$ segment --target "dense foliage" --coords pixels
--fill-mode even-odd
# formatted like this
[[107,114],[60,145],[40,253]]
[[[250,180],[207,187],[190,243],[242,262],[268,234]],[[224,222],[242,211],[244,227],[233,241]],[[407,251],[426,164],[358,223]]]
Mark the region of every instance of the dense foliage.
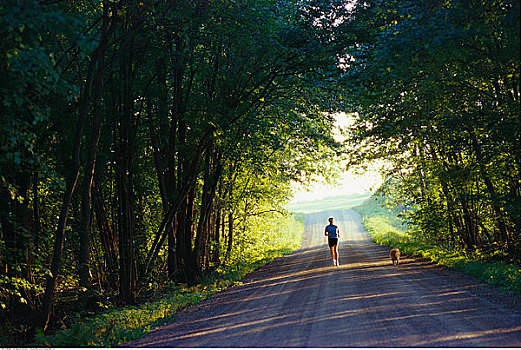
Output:
[[332,120],[327,112],[338,109],[335,88],[326,82],[337,69],[330,25],[316,20],[332,13],[330,1],[279,1],[273,0],[211,1],[123,0],[73,1],[0,1],[0,95],[0,306],[2,323],[8,320],[21,329],[54,326],[62,318],[64,305],[53,312],[56,301],[66,300],[94,310],[105,303],[135,304],[163,286],[182,283],[195,284],[207,273],[224,270],[242,259],[284,245],[272,236],[285,233],[283,240],[291,239],[293,232],[281,232],[267,222],[281,224],[282,206],[290,194],[290,181],[305,181],[309,175],[328,168],[338,146],[331,136]]
[[[240,232],[238,238],[250,242],[239,249],[239,244],[233,253],[236,257],[229,266],[219,268],[219,273],[206,274],[198,285],[191,286],[184,284],[175,286],[166,284],[163,288],[155,288],[152,295],[147,296],[147,300],[139,305],[131,305],[108,309],[102,312],[77,312],[67,321],[68,327],[51,335],[45,336],[42,332],[38,332],[34,342],[30,345],[52,347],[67,347],[88,346],[109,347],[130,341],[146,334],[150,329],[165,323],[174,317],[177,311],[191,305],[195,304],[232,285],[241,285],[240,280],[249,273],[277,257],[292,251],[300,245],[301,238],[303,231],[303,218],[285,217],[269,215],[257,217],[256,225],[246,229],[244,233]],[[260,227],[268,231],[261,237],[255,232]],[[252,237],[262,238],[263,244],[258,244]]]
[[211,273],[223,273],[247,260],[263,259],[265,253],[295,240],[293,229],[283,230],[283,203],[290,197],[290,181],[305,181],[318,172],[329,174],[343,148],[332,138],[332,112],[345,111],[357,116],[348,139],[350,165],[364,165],[368,160],[384,158],[390,166],[389,178],[382,190],[406,209],[415,234],[432,243],[471,250],[492,251],[503,260],[520,260],[521,241],[520,1],[456,0],[359,1],[327,0],[176,0],[75,0],[0,0],[0,321],[21,333],[59,327],[71,307],[96,311],[108,305],[130,305],[149,300],[157,291],[180,284],[195,285]]
[[491,285],[516,293],[521,293],[521,266],[517,264],[502,262],[501,251],[490,252],[479,249],[473,251],[465,250],[458,250],[431,242],[416,234],[413,230],[409,230],[398,216],[403,212],[403,208],[399,207],[390,208],[381,205],[386,202],[386,197],[373,196],[352,209],[360,214],[364,227],[376,243],[390,247],[399,248],[404,256],[424,257],[437,264],[457,269],[467,274],[475,277]]
[[358,114],[350,140],[357,151],[350,154],[352,164],[360,164],[369,159],[383,158],[389,161],[389,180],[381,190],[410,209],[409,217],[417,229],[416,234],[433,243],[471,250],[478,248],[492,252],[501,251],[505,260],[518,262],[521,255],[521,208],[520,29],[520,2],[516,0],[505,1],[463,0],[439,1],[385,1],[375,0],[358,3],[344,29],[349,46],[345,54],[345,81],[353,108]]

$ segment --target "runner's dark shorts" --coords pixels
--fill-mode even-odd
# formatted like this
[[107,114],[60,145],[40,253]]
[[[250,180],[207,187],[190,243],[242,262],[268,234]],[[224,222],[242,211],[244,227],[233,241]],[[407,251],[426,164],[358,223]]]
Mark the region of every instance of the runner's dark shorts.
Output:
[[329,247],[332,247],[338,244],[338,238],[332,238],[328,237],[328,241]]

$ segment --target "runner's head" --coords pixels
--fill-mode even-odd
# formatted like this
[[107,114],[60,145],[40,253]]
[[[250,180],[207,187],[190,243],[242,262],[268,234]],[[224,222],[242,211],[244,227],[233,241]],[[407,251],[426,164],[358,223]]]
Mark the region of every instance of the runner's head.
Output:
[[331,217],[328,219],[330,224],[333,224],[333,217]]

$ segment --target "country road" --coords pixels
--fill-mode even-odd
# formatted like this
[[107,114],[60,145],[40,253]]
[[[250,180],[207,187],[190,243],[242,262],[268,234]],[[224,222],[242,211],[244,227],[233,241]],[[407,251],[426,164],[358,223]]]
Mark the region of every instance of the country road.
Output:
[[[243,285],[231,288],[198,305],[178,314],[172,322],[151,331],[143,338],[125,345],[135,347],[521,347],[521,296],[501,292],[461,273],[440,267],[421,259],[404,259],[400,266],[393,266],[388,256],[388,249],[374,244],[362,229],[359,216],[354,211],[337,210],[306,215],[303,240],[301,249],[266,266],[246,277]],[[340,267],[332,266],[323,230],[329,216],[333,216],[340,230]]]

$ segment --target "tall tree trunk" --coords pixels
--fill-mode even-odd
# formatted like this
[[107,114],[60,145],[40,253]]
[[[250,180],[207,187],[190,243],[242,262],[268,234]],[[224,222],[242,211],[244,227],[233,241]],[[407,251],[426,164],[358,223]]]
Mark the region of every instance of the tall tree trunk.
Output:
[[94,91],[93,126],[93,131],[87,163],[85,169],[85,175],[83,183],[83,191],[81,204],[82,218],[82,225],[80,231],[80,245],[78,271],[79,273],[79,283],[81,287],[88,288],[90,283],[89,258],[91,235],[92,213],[92,187],[96,164],[97,152],[101,131],[101,119],[100,114],[101,94],[103,83],[104,57],[102,56],[99,61],[98,68],[98,77]]
[[[461,224],[458,221],[456,214],[456,210],[454,206],[454,199],[451,194],[449,190],[448,182],[446,181],[444,176],[440,176],[439,179],[442,189],[443,194],[445,198],[447,210],[448,227],[449,233],[449,243],[452,242],[453,246],[456,247],[456,241],[457,243],[456,234],[454,231],[454,226],[456,226],[456,231],[458,232],[462,232]],[[442,167],[446,174],[450,173],[450,167],[446,160],[440,160],[440,156],[438,156],[438,153],[442,154],[441,153],[439,145],[436,144],[435,147],[430,147],[431,154],[434,160]]]
[[119,297],[126,305],[135,303],[137,295],[137,265],[135,253],[135,235],[134,208],[135,202],[133,184],[133,173],[132,162],[134,154],[134,141],[137,127],[134,115],[133,86],[133,60],[134,40],[132,28],[127,28],[121,33],[124,37],[120,50],[121,56],[120,61],[121,81],[119,122],[117,126],[116,165],[116,183],[119,211],[118,216],[119,258]]
[[[168,213],[166,213],[158,231],[156,238],[147,256],[147,263],[146,274],[150,271],[149,267],[157,256],[162,245],[167,236],[165,234],[168,223],[172,222],[172,219],[175,215],[175,236],[176,252],[175,256],[176,260],[177,271],[183,269],[185,259],[181,257],[179,252],[187,246],[186,252],[191,252],[191,220],[188,224],[188,237],[186,240],[184,236],[186,234],[185,223],[186,219],[185,214],[190,212],[190,218],[192,214],[192,210],[187,208],[190,202],[190,207],[193,207],[193,202],[195,197],[196,181],[198,174],[198,166],[204,150],[205,139],[207,135],[205,135],[199,145],[194,157],[189,164],[184,167],[186,170],[186,176],[182,177],[185,183],[179,187],[177,197],[170,206]],[[188,257],[190,253],[183,253]],[[181,275],[187,275],[182,272]]]
[[195,188],[194,186],[178,212],[178,216],[176,232],[176,253],[177,263],[176,280],[181,282],[194,283],[198,273],[197,266],[192,251],[192,231],[193,209],[195,198]]
[[223,167],[220,154],[218,151],[211,162],[212,157],[208,152],[207,157],[207,165],[208,169],[205,174],[200,215],[194,249],[195,259],[198,263],[202,263],[202,259],[204,256],[206,246],[208,232],[209,222],[212,213],[213,205],[216,194],[217,186],[221,176]]
[[473,135],[473,146],[477,161],[480,169],[481,175],[484,181],[491,200],[491,205],[493,209],[496,216],[496,220],[499,231],[501,236],[501,240],[506,243],[509,247],[510,245],[507,228],[504,221],[504,213],[501,208],[498,202],[498,197],[495,189],[488,175],[487,169],[485,167],[481,147],[478,140],[476,135]]
[[475,227],[476,225],[472,217],[468,202],[464,195],[461,195],[460,200],[463,212],[463,216],[465,224],[465,235],[464,240],[468,248],[472,248],[477,243],[476,236],[476,231]]
[[230,257],[231,251],[232,251],[233,241],[233,213],[231,210],[228,215],[228,235],[227,242],[226,259],[227,261]]
[[94,182],[94,194],[93,199],[97,225],[104,253],[104,258],[106,262],[108,278],[107,282],[111,290],[113,290],[117,288],[116,278],[118,258],[118,247],[116,234],[109,219],[100,191],[96,187]]
[[461,232],[461,227],[459,226],[455,217],[456,211],[454,207],[454,201],[451,195],[450,195],[448,187],[445,181],[441,180],[442,190],[445,197],[447,209],[447,216],[448,220],[449,232],[450,241],[452,241],[455,247],[456,239],[456,235],[454,231],[454,225],[456,226],[459,232]]
[[[150,125],[149,130],[153,152],[154,160],[162,204],[165,217],[170,210],[169,194],[172,192],[167,189],[174,186],[167,186],[167,177],[171,184],[172,179],[171,174],[167,172],[166,167],[167,167],[162,160],[167,152],[161,147],[160,138],[158,134],[158,131],[152,121],[153,117],[152,113],[152,103],[148,103],[147,107]],[[168,248],[167,267],[169,278],[172,278],[176,268],[175,255],[175,240],[174,223],[175,215],[171,215],[169,219],[170,222],[166,223],[168,234]],[[161,239],[163,235],[157,234],[152,245],[153,249],[151,250],[152,254],[155,254],[155,248],[162,244]],[[158,83],[161,85],[166,83],[166,73],[161,73],[163,70],[158,67]],[[160,121],[162,117],[167,118],[167,116],[162,114],[160,109]],[[165,103],[167,102],[160,98],[159,104]],[[152,256],[152,255],[147,257],[147,266]],[[148,272],[148,265],[144,272],[145,276]],[[175,172],[174,174],[173,180],[175,184]]]
[[128,304],[134,303],[136,299],[136,266],[134,244],[134,229],[133,220],[132,189],[126,174],[129,164],[124,159],[119,158],[121,168],[118,172],[116,183],[118,195],[119,213],[118,217],[119,251],[119,292],[121,300]]
[[39,253],[40,243],[40,236],[42,235],[43,229],[40,214],[40,202],[38,190],[39,176],[38,172],[35,172],[33,176],[33,210],[34,232],[34,253],[37,254]]
[[209,191],[210,183],[211,179],[210,178],[210,155],[211,154],[207,153],[205,158],[205,169],[203,179],[203,186],[201,196],[201,203],[199,211],[199,220],[197,226],[194,245],[193,253],[195,262],[198,266],[198,269],[203,265],[204,251],[207,235],[208,233],[206,229],[208,217],[210,213],[211,207]]
[[110,5],[105,4],[103,12],[102,34],[97,48],[94,52],[88,68],[84,86],[81,95],[78,110],[78,117],[73,145],[71,151],[71,162],[69,166],[69,173],[66,179],[66,188],[64,193],[59,215],[57,227],[54,238],[53,254],[50,271],[51,273],[47,279],[44,297],[42,303],[42,310],[40,318],[40,322],[45,330],[47,329],[53,305],[56,283],[60,271],[65,232],[70,204],[78,181],[80,165],[80,161],[81,141],[86,118],[87,118],[93,85],[95,81],[99,78],[95,72],[96,66],[105,53],[106,48],[109,42],[108,38],[114,27],[108,26]]
[[214,242],[215,246],[212,253],[212,257],[211,261],[216,267],[219,263],[220,249],[220,242],[221,220],[221,212],[222,212],[221,208],[217,208],[215,214],[215,221]]

